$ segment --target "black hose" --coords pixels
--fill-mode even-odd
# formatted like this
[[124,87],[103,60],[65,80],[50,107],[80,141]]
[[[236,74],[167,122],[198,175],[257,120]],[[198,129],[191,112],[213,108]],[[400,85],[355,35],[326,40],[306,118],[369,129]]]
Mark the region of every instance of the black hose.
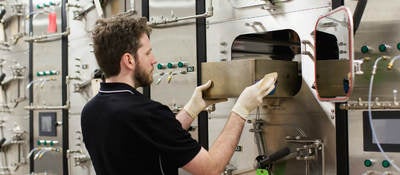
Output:
[[275,161],[276,161],[290,154],[290,149],[288,147],[284,147],[286,148],[281,149],[274,153],[268,156],[264,156],[260,157],[257,158],[258,164],[259,167],[262,168],[268,167],[269,165]]

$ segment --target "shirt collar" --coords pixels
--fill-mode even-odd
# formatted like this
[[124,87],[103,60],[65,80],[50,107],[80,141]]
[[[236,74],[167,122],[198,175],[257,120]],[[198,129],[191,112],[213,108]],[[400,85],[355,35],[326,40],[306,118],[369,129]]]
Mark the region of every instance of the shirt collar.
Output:
[[106,93],[109,92],[109,93],[116,92],[127,92],[133,94],[138,94],[139,92],[135,89],[129,85],[124,83],[107,83],[101,82],[100,85],[100,92]]

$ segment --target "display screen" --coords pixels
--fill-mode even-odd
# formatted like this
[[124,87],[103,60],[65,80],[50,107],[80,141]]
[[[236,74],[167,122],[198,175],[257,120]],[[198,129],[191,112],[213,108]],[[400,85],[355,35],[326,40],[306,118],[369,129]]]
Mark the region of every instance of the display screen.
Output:
[[57,135],[56,128],[56,112],[39,112],[39,136],[55,136]]
[[[377,138],[382,147],[385,152],[400,152],[400,111],[372,111],[372,121],[374,129],[376,133]],[[379,151],[375,140],[372,133],[371,126],[369,120],[369,116],[368,111],[363,111],[363,135],[364,151]]]
[[[384,144],[400,144],[400,119],[373,119],[373,123],[377,138],[378,138],[379,143]],[[371,140],[376,144],[375,139]]]

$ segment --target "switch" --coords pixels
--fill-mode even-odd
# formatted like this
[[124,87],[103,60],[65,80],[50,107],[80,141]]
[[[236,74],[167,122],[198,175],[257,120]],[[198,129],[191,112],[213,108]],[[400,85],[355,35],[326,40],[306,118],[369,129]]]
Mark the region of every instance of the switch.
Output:
[[180,61],[178,63],[178,67],[180,68],[185,67],[185,63]]
[[386,168],[390,167],[390,162],[387,160],[383,160],[382,163],[382,167]]
[[172,63],[168,63],[167,66],[167,68],[174,68],[176,66]]
[[165,67],[165,65],[160,63],[158,64],[157,65],[157,69],[164,69]]
[[371,48],[369,46],[365,45],[361,47],[361,52],[365,54],[366,53],[370,52],[371,50]]
[[369,159],[365,159],[367,160],[364,160],[364,166],[367,167],[371,167],[374,163],[374,161]]
[[44,72],[40,71],[35,74],[38,76],[44,76],[46,74]]
[[379,45],[379,51],[382,52],[387,52],[388,50],[388,49],[392,48],[388,45],[386,44],[383,44]]

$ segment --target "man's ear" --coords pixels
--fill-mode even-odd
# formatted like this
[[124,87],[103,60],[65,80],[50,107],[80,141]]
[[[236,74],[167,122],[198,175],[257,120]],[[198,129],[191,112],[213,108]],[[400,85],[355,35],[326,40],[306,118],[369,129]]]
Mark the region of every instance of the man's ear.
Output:
[[135,63],[135,61],[134,56],[130,55],[132,54],[126,53],[122,56],[122,62],[126,65],[130,65]]
[[132,64],[136,61],[135,60],[134,56],[130,55],[132,56],[129,58],[129,63]]

